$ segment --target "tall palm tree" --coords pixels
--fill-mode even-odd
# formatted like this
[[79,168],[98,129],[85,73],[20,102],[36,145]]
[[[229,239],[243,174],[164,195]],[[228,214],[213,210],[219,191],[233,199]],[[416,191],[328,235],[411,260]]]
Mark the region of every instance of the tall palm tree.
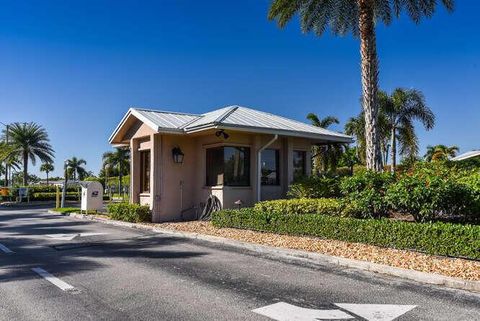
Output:
[[424,95],[420,91],[413,89],[396,88],[390,96],[384,92],[379,92],[379,99],[380,113],[385,115],[387,120],[390,134],[390,142],[391,172],[395,174],[397,150],[397,138],[400,145],[400,154],[407,157],[412,158],[418,154],[418,139],[414,127],[414,121],[418,121],[422,123],[426,130],[432,129],[435,123],[435,116],[426,103]]
[[[376,25],[379,20],[388,26],[391,22],[393,15],[398,18],[404,9],[415,23],[419,23],[423,17],[431,17],[436,9],[437,0],[332,0],[328,1],[302,0],[273,0],[268,16],[269,20],[276,20],[280,27],[284,27],[296,14],[300,15],[302,32],[313,32],[320,37],[329,26],[334,34],[343,35],[349,32],[360,38],[361,69],[362,79],[362,106],[364,111],[366,146],[366,161],[368,170],[382,171],[380,149],[377,125],[378,108],[377,99],[379,67],[376,46]],[[454,0],[440,0],[449,12],[454,10]]]
[[455,157],[459,149],[457,146],[448,146],[440,144],[440,145],[431,146],[427,146],[427,151],[424,157],[426,161],[442,161],[447,160],[450,158]]
[[52,163],[43,163],[40,167],[40,171],[46,173],[46,175],[47,187],[49,184],[49,173],[53,171],[54,171],[54,167]]
[[34,166],[36,163],[37,157],[43,162],[52,162],[54,157],[54,152],[49,142],[48,134],[44,128],[36,123],[31,122],[29,123],[14,123],[9,126],[9,140],[12,147],[11,157],[16,157],[20,158],[23,166],[23,185],[28,185],[28,163],[30,160]]
[[107,152],[103,154],[103,160],[104,166],[107,165],[111,168],[117,168],[119,173],[118,177],[118,181],[119,193],[123,190],[123,185],[122,181],[123,175],[129,172],[130,162],[130,153],[129,149],[116,148],[116,150],[112,152]]
[[[313,146],[313,173],[318,174],[320,170],[327,171],[329,166],[333,169],[335,169],[338,163],[340,157],[343,152],[343,145],[339,144],[328,144],[321,146]],[[309,113],[306,118],[311,121],[312,125],[318,127],[327,128],[334,124],[339,124],[339,119],[333,116],[328,116],[324,118],[320,119],[317,115],[313,113]]]
[[67,164],[68,172],[76,182],[78,176],[78,179],[81,180],[86,176],[87,172],[83,165],[85,165],[88,163],[83,159],[79,159],[76,157],[72,157],[71,159],[67,160]]

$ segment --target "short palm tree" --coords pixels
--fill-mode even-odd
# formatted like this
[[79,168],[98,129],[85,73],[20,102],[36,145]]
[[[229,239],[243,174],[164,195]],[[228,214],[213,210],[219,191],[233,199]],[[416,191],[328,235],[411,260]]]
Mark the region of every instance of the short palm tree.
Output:
[[[313,146],[313,171],[316,175],[322,170],[326,172],[330,166],[333,169],[335,169],[338,163],[340,157],[343,152],[343,145],[339,144],[328,144],[321,146]],[[320,119],[317,115],[313,113],[309,113],[306,118],[311,121],[313,126],[319,127],[327,129],[329,127],[334,124],[339,124],[339,119],[333,116],[328,116],[322,119]]]
[[119,192],[123,191],[123,185],[122,180],[124,173],[128,173],[130,164],[130,152],[128,149],[116,148],[116,150],[112,152],[107,152],[103,154],[103,160],[104,166],[107,165],[111,168],[117,168],[119,173],[118,178],[118,182]]
[[52,163],[43,163],[40,167],[40,171],[46,173],[46,181],[47,187],[49,184],[49,173],[53,171],[54,171],[54,167]]
[[83,159],[79,159],[76,157],[72,157],[71,159],[67,160],[67,168],[68,168],[67,172],[70,174],[74,181],[76,181],[78,176],[78,180],[82,180],[85,176],[86,178],[87,170],[82,166],[87,164],[87,162]]
[[391,95],[380,91],[379,98],[380,113],[385,115],[388,125],[390,141],[391,172],[395,173],[397,150],[397,138],[400,145],[400,154],[409,158],[415,157],[418,153],[418,139],[414,127],[414,121],[418,121],[423,124],[426,130],[432,129],[435,123],[435,116],[426,103],[424,95],[420,91],[413,89],[396,88]]
[[54,157],[54,152],[49,142],[48,134],[44,128],[36,123],[31,122],[29,123],[14,123],[9,126],[9,139],[12,150],[9,156],[21,160],[23,167],[23,185],[28,185],[28,163],[30,160],[34,166],[36,163],[37,157],[43,162],[52,162]]
[[457,146],[449,146],[443,145],[439,145],[431,146],[427,146],[427,151],[424,157],[426,161],[444,161],[449,159],[450,158],[455,157],[459,149]]
[[[366,165],[369,170],[382,171],[381,151],[377,125],[378,111],[377,97],[378,87],[378,75],[379,71],[376,44],[376,27],[378,20],[387,25],[391,24],[392,16],[399,17],[404,9],[415,23],[419,23],[422,17],[431,17],[436,9],[437,1],[433,0],[333,0],[326,1],[305,0],[273,0],[269,11],[268,18],[277,21],[280,27],[284,27],[296,14],[300,15],[302,32],[313,32],[320,37],[329,26],[334,34],[343,35],[351,32],[360,39],[361,68],[362,80],[362,104],[365,119]],[[454,0],[440,0],[448,11],[452,11],[454,6]]]

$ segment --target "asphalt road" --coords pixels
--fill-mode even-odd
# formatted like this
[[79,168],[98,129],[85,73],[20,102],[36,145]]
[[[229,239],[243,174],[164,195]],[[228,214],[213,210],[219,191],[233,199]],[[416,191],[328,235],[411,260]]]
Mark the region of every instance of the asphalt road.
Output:
[[[204,242],[181,239],[139,230],[120,228],[93,222],[46,214],[44,209],[30,209],[0,210],[0,320],[272,320],[388,320],[480,320],[480,296],[461,291],[450,290],[403,281],[398,279],[330,266],[321,267],[305,266],[277,260]],[[334,305],[337,304],[355,304],[359,306]]]

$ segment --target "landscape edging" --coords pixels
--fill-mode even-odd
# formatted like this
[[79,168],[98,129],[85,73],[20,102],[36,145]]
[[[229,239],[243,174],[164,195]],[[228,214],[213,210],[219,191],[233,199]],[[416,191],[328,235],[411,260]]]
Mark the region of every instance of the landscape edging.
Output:
[[[451,288],[475,292],[480,292],[480,281],[472,281],[419,271],[404,269],[376,263],[351,259],[304,251],[257,244],[253,243],[234,240],[222,237],[207,235],[198,233],[177,231],[150,226],[139,223],[133,223],[111,220],[78,213],[69,213],[64,215],[79,219],[86,219],[116,226],[126,227],[140,229],[173,236],[191,239],[196,239],[209,242],[231,246],[240,249],[252,251],[259,253],[272,255],[286,259],[292,259],[320,265],[327,263],[344,267],[351,268],[398,277],[409,280],[427,284],[439,285]],[[61,213],[49,210],[49,214],[59,214]]]

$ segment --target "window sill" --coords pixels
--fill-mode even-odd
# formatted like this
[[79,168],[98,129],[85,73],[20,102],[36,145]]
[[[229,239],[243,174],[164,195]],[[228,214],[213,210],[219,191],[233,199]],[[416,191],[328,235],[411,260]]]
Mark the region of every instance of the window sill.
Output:
[[218,190],[235,189],[252,189],[252,186],[230,186],[218,185],[216,186],[204,186],[203,189],[214,190]]
[[140,193],[139,196],[142,197],[150,197],[150,193]]

